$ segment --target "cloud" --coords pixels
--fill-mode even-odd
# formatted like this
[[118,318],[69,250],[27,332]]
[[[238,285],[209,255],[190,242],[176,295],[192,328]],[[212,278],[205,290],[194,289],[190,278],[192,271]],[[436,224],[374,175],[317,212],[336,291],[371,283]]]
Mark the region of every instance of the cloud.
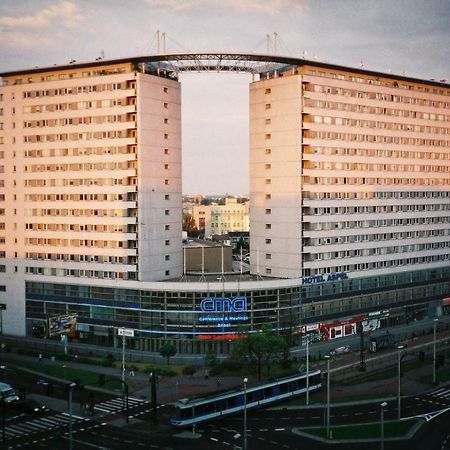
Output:
[[75,4],[68,1],[64,1],[57,4],[51,5],[33,15],[25,16],[0,16],[0,27],[7,30],[15,29],[32,30],[48,28],[51,26],[60,25],[69,28],[74,28],[77,24],[82,19],[82,15],[78,12]]
[[256,14],[266,14],[272,16],[277,16],[287,13],[294,15],[301,15],[304,11],[302,0],[145,0],[146,3],[153,9],[163,12],[170,12],[194,10],[201,10],[206,11],[217,10],[234,13],[243,14],[251,13]]

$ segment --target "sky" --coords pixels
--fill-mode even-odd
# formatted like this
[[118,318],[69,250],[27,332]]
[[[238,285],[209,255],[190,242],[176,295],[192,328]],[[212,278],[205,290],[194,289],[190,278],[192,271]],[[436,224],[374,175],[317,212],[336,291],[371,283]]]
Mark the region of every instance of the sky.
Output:
[[[367,69],[429,79],[450,79],[450,0],[108,0],[0,0],[0,71],[67,63],[71,60],[91,61],[103,54],[108,59],[157,53],[156,31],[166,32],[166,52],[199,51],[217,51],[267,53],[266,34],[278,33],[278,48],[270,47],[269,52],[285,56],[300,57],[353,67],[363,64]],[[189,73],[181,75],[182,97],[183,193],[218,194],[248,194],[248,86],[251,79],[248,74]]]

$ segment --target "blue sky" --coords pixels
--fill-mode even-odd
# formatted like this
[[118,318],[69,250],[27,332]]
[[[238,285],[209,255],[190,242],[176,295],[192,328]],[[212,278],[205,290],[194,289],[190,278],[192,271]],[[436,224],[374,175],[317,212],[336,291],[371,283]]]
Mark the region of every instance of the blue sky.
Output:
[[[0,71],[22,68],[66,63],[72,59],[79,61],[93,60],[104,51],[105,59],[157,52],[155,34],[158,29],[167,33],[166,48],[167,52],[219,50],[266,53],[265,35],[277,32],[279,36],[278,54],[301,57],[306,52],[306,58],[356,67],[363,61],[365,68],[424,78],[450,79],[450,0],[165,0],[1,0],[0,5]],[[183,191],[187,193],[248,193],[248,74],[182,74],[183,108]]]

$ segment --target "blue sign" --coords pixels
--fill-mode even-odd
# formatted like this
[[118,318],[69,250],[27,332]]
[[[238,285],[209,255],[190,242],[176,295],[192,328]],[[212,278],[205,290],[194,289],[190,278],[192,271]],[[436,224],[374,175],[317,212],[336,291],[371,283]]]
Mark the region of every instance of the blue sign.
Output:
[[228,298],[221,298],[211,297],[203,299],[200,304],[200,308],[202,312],[247,312],[247,297],[242,297]]
[[305,277],[303,277],[302,282],[304,284],[310,284],[334,281],[343,280],[348,279],[348,276],[346,272],[338,272],[336,273],[332,273],[327,276],[321,275],[317,275]]
[[227,314],[207,315],[203,315],[198,318],[199,322],[214,324],[216,327],[221,328],[230,327],[238,322],[246,321],[250,318],[245,314],[247,311],[247,298],[246,296],[232,298],[212,297],[204,298],[201,302],[199,306],[202,312],[209,313],[225,313]]

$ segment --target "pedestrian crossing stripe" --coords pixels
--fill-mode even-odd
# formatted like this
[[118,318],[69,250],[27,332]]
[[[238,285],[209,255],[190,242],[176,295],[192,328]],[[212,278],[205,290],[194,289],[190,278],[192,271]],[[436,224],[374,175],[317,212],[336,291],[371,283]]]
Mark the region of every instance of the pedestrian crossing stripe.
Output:
[[[30,421],[15,424],[7,425],[5,429],[5,434],[7,438],[10,438],[27,435],[68,425],[70,421],[69,415],[65,413],[62,413],[58,415],[41,417]],[[89,419],[73,415],[72,418],[72,423],[80,422]]]
[[441,398],[450,399],[450,388],[442,388],[438,389],[428,394],[431,396],[433,396]]

